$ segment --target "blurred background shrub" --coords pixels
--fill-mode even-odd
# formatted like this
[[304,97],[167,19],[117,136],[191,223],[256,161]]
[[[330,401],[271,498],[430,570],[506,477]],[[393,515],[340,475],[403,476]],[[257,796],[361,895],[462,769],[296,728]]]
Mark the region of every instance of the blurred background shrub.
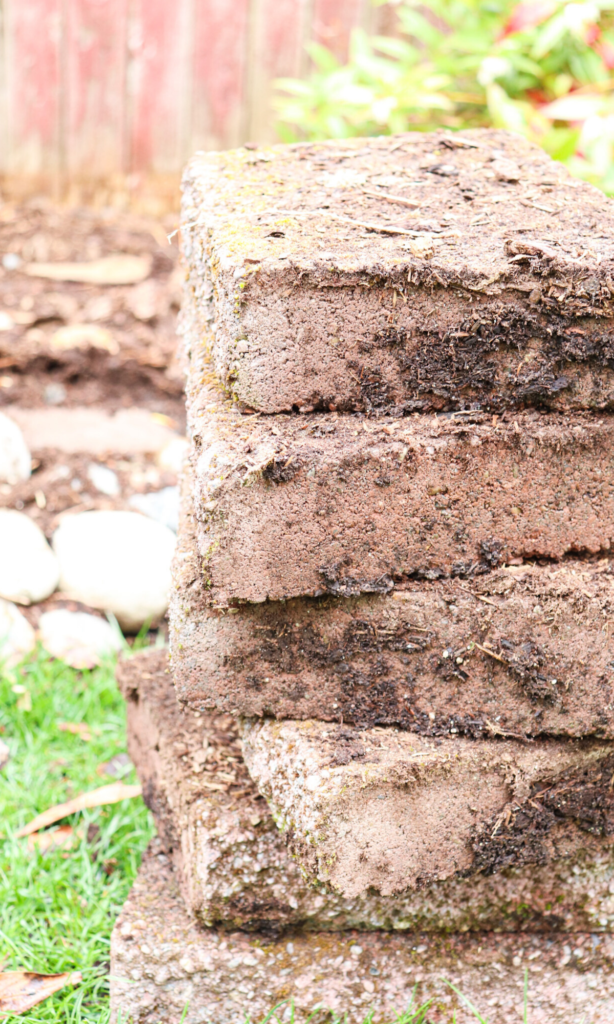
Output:
[[566,163],[572,172],[614,194],[614,1],[577,3],[566,0],[536,0],[518,3],[507,0],[432,0],[428,4],[407,0],[396,0],[397,34],[372,38],[358,28],[353,32],[348,63],[342,64],[321,44],[308,47],[315,69],[306,80],[282,79],[277,82],[276,110],[283,141],[391,133],[403,131],[494,126],[516,131],[541,145],[551,156]]

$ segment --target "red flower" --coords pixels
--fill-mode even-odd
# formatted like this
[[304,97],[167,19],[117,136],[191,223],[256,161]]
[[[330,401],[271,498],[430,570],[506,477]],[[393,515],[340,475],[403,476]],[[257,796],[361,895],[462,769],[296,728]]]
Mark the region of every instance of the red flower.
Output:
[[555,0],[526,0],[517,5],[514,9],[504,28],[500,38],[535,27],[549,18],[555,11],[557,6]]

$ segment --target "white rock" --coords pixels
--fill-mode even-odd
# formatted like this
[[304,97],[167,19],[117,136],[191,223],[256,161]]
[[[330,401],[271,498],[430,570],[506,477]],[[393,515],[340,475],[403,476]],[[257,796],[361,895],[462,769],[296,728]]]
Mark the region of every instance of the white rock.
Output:
[[0,740],[0,769],[2,769],[8,762],[10,758],[10,752],[8,746],[4,742]]
[[59,609],[42,614],[39,621],[39,635],[42,646],[51,655],[78,669],[91,668],[99,664],[102,659],[119,651],[122,646],[121,639],[109,623],[93,615],[81,612],[74,612],[64,609]]
[[59,560],[61,573],[60,581],[61,589],[72,597],[93,607],[112,612],[124,630],[138,630],[146,621],[159,618],[166,610],[171,583],[171,563],[175,545],[175,536],[171,530],[137,513],[116,511],[92,511],[65,517],[54,536],[53,546]]
[[157,459],[158,466],[162,469],[178,474],[181,470],[184,459],[189,446],[187,438],[177,436],[171,440],[158,452]]
[[56,589],[59,578],[59,568],[57,560],[39,527],[23,513],[11,510],[0,510],[0,597],[26,605],[44,600]]
[[[21,661],[35,647],[35,635],[34,631],[26,619],[13,603],[0,599],[0,663],[5,667],[12,667]],[[0,763],[2,760],[2,753],[0,749]]]
[[4,414],[0,413],[0,481],[13,485],[30,477],[31,473],[31,456],[20,429],[16,423]]
[[90,481],[99,492],[109,496],[117,496],[120,492],[120,483],[117,474],[111,469],[104,465],[93,463],[88,466],[87,475]]
[[178,529],[180,495],[178,486],[170,486],[157,491],[133,495],[129,501],[130,506],[169,528],[176,533]]

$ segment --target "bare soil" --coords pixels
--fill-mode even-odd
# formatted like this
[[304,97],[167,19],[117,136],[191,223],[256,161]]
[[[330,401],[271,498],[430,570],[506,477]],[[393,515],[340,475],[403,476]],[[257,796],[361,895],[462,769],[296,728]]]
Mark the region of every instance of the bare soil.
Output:
[[[15,404],[32,407],[55,404],[71,406],[102,405],[110,410],[137,405],[161,411],[183,422],[182,379],[174,360],[176,320],[180,299],[176,241],[166,239],[176,226],[176,217],[170,214],[163,222],[112,209],[62,209],[41,198],[18,205],[7,203],[0,206],[0,314],[7,314],[14,322],[12,329],[0,331],[0,408]],[[27,264],[72,261],[89,261],[120,253],[150,258],[152,271],[146,281],[133,286],[95,285],[45,280],[25,274]],[[58,350],[51,341],[58,328],[78,324],[95,325],[110,332],[116,353],[99,348]]]

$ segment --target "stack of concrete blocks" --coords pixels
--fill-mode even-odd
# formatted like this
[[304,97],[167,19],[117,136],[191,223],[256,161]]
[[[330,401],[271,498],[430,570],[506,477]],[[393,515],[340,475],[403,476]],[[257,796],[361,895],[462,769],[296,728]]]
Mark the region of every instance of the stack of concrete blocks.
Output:
[[432,995],[432,1021],[469,1021],[472,1012],[441,977],[459,987],[493,1024],[521,1019],[526,968],[531,1024],[614,1020],[614,672],[612,544],[614,540],[614,204],[523,140],[494,130],[302,144],[197,156],[185,174],[182,236],[187,280],[182,328],[191,455],[186,466],[171,618],[171,669],[159,651],[125,662],[119,678],[128,702],[130,747],[160,834],[113,934],[113,1009],[139,1022],[179,1019],[186,1003],[189,1024],[256,1024],[274,1004],[293,998],[300,1019],[321,1005],[359,1023],[372,1005],[381,1021]]

